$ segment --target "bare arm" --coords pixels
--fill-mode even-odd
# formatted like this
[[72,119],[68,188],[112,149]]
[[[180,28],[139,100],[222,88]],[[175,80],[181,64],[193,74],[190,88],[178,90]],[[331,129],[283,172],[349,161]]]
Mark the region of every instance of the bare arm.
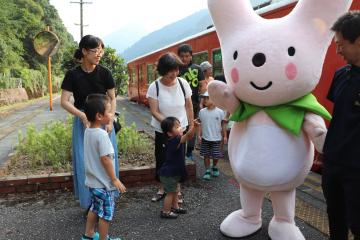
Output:
[[194,125],[193,120],[194,122],[194,118],[193,105],[191,99],[192,98],[186,98],[185,101],[185,105],[187,117],[189,125],[189,128],[192,128]]
[[222,128],[222,135],[224,144],[227,144],[228,137],[227,136],[227,125],[228,121],[224,120],[221,122]]
[[[115,115],[116,107],[116,103],[115,88],[111,88],[113,89],[108,89],[107,91],[107,95],[109,96],[111,103],[110,101],[111,105],[111,111],[113,118]],[[111,123],[106,126],[105,130],[109,133],[112,131],[113,127],[113,121],[111,121]]]
[[108,89],[107,92],[107,94],[111,100],[111,112],[114,116],[115,115],[116,107],[116,103],[115,88],[111,88],[113,89]]
[[202,128],[200,127],[198,127],[197,130],[198,143],[202,144],[201,143],[202,139]]
[[156,120],[160,122],[164,119],[166,118],[160,113],[158,101],[157,99],[154,99],[150,97],[148,98],[150,109],[150,111],[152,115]]
[[107,174],[116,188],[122,193],[126,191],[126,188],[116,176],[112,161],[112,159],[108,156],[102,156],[100,158],[102,165],[104,168]]
[[72,96],[72,92],[66,91],[67,90],[62,90],[61,97],[61,105],[66,111],[75,116],[78,116],[81,120],[83,123],[85,127],[89,127],[89,125],[90,125],[84,112],[81,111],[74,106],[70,100],[71,96]]
[[190,125],[189,129],[186,134],[181,137],[180,144],[184,143],[189,140],[193,137],[196,130],[199,126],[200,124],[197,120],[193,120],[192,124]]

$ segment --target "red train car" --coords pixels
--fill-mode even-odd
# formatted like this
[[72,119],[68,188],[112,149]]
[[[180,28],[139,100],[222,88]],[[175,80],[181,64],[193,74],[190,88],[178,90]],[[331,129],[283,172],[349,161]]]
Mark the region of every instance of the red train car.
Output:
[[[157,78],[155,68],[155,64],[158,58],[163,54],[170,51],[176,53],[178,45],[185,43],[190,44],[193,48],[193,62],[198,64],[206,60],[212,63],[214,77],[218,73],[222,73],[222,61],[220,45],[215,29],[212,28],[192,36],[170,45],[132,60],[128,64],[129,80],[128,95],[131,100],[143,104],[148,105],[146,94],[149,84]],[[332,113],[332,103],[326,99],[327,93],[334,73],[336,69],[345,64],[341,57],[337,56],[335,49],[337,48],[333,42],[328,50],[325,60],[321,78],[316,88],[313,92],[316,96],[319,102],[325,106]],[[283,0],[255,11],[264,18],[279,18],[287,15],[294,7],[298,0]],[[315,171],[321,171],[321,161],[317,161],[317,156],[316,154],[313,169]],[[351,9],[360,9],[360,0],[354,0]]]
[[[177,47],[183,43],[187,43],[191,45],[193,49],[193,62],[199,64],[203,61],[207,60],[213,64],[213,74],[215,75],[222,72],[222,61],[220,45],[215,29],[211,28],[200,33],[189,37],[158,50],[132,60],[128,64],[129,81],[128,94],[130,100],[147,105],[146,94],[149,84],[157,78],[157,75],[155,69],[155,64],[160,55],[170,51],[177,53]],[[321,78],[317,87],[313,92],[321,103],[329,110],[332,111],[332,105],[326,98],[327,92],[330,86],[331,80],[334,73],[337,68],[344,64],[342,58],[336,55],[335,44],[332,43],[327,53]],[[255,11],[264,18],[279,18],[288,14],[296,4],[298,0],[283,0]],[[354,0],[351,9],[360,9],[360,0]]]

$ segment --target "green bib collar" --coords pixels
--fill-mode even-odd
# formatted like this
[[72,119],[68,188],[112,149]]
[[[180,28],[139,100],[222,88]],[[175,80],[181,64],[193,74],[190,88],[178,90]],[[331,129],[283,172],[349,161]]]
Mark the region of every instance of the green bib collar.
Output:
[[262,111],[266,112],[272,120],[282,127],[288,130],[292,133],[298,136],[300,134],[303,121],[304,121],[305,113],[309,111],[321,116],[329,121],[331,119],[331,115],[317,100],[313,94],[308,94],[295,100],[288,103],[275,106],[262,107],[242,102],[241,101],[240,105],[232,115],[231,114],[230,120],[238,122],[243,121],[247,119],[257,112]]

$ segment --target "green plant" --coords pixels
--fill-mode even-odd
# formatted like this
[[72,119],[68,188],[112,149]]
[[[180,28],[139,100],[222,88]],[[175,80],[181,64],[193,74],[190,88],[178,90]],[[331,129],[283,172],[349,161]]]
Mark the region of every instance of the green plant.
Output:
[[18,144],[16,150],[17,155],[26,156],[29,162],[29,167],[33,169],[40,167],[52,167],[56,170],[63,169],[68,171],[71,170],[71,139],[72,119],[70,116],[66,122],[58,121],[46,124],[43,130],[37,131],[34,125],[28,125],[26,132],[26,137],[23,137],[20,131],[18,135]]
[[126,126],[125,123],[125,116],[122,114],[119,118],[122,128],[120,131],[117,136],[117,143],[119,152],[124,155],[125,159],[127,154],[133,153],[140,154],[145,152],[150,148],[152,143],[146,134],[142,133],[139,132],[135,123],[133,122],[130,126]]
[[[72,125],[73,117],[69,116],[66,121],[57,121],[48,123],[41,130],[37,130],[34,125],[28,125],[25,137],[20,130],[18,134],[18,144],[16,147],[16,158],[13,162],[14,166],[19,159],[24,160],[26,159],[26,163],[20,164],[31,170],[51,168],[55,171],[61,170],[64,171],[71,171],[72,167],[71,161],[72,135]],[[118,132],[117,138],[118,150],[125,158],[130,154],[140,155],[147,152],[152,147],[152,142],[146,134],[138,132],[135,122],[128,126],[125,125],[125,119],[124,115],[119,116],[122,128],[119,134]]]

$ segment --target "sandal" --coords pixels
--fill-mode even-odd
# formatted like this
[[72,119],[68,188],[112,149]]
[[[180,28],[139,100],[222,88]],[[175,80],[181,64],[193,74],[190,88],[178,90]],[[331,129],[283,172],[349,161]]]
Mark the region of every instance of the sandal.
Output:
[[157,202],[163,199],[166,195],[165,191],[164,193],[160,194],[162,193],[158,193],[150,200],[153,202]]
[[179,216],[175,213],[171,211],[168,213],[164,213],[166,212],[161,211],[160,217],[162,218],[175,219]]
[[171,211],[177,214],[186,214],[187,212],[187,210],[183,208],[179,207],[180,208],[175,209],[177,208],[171,208]]

